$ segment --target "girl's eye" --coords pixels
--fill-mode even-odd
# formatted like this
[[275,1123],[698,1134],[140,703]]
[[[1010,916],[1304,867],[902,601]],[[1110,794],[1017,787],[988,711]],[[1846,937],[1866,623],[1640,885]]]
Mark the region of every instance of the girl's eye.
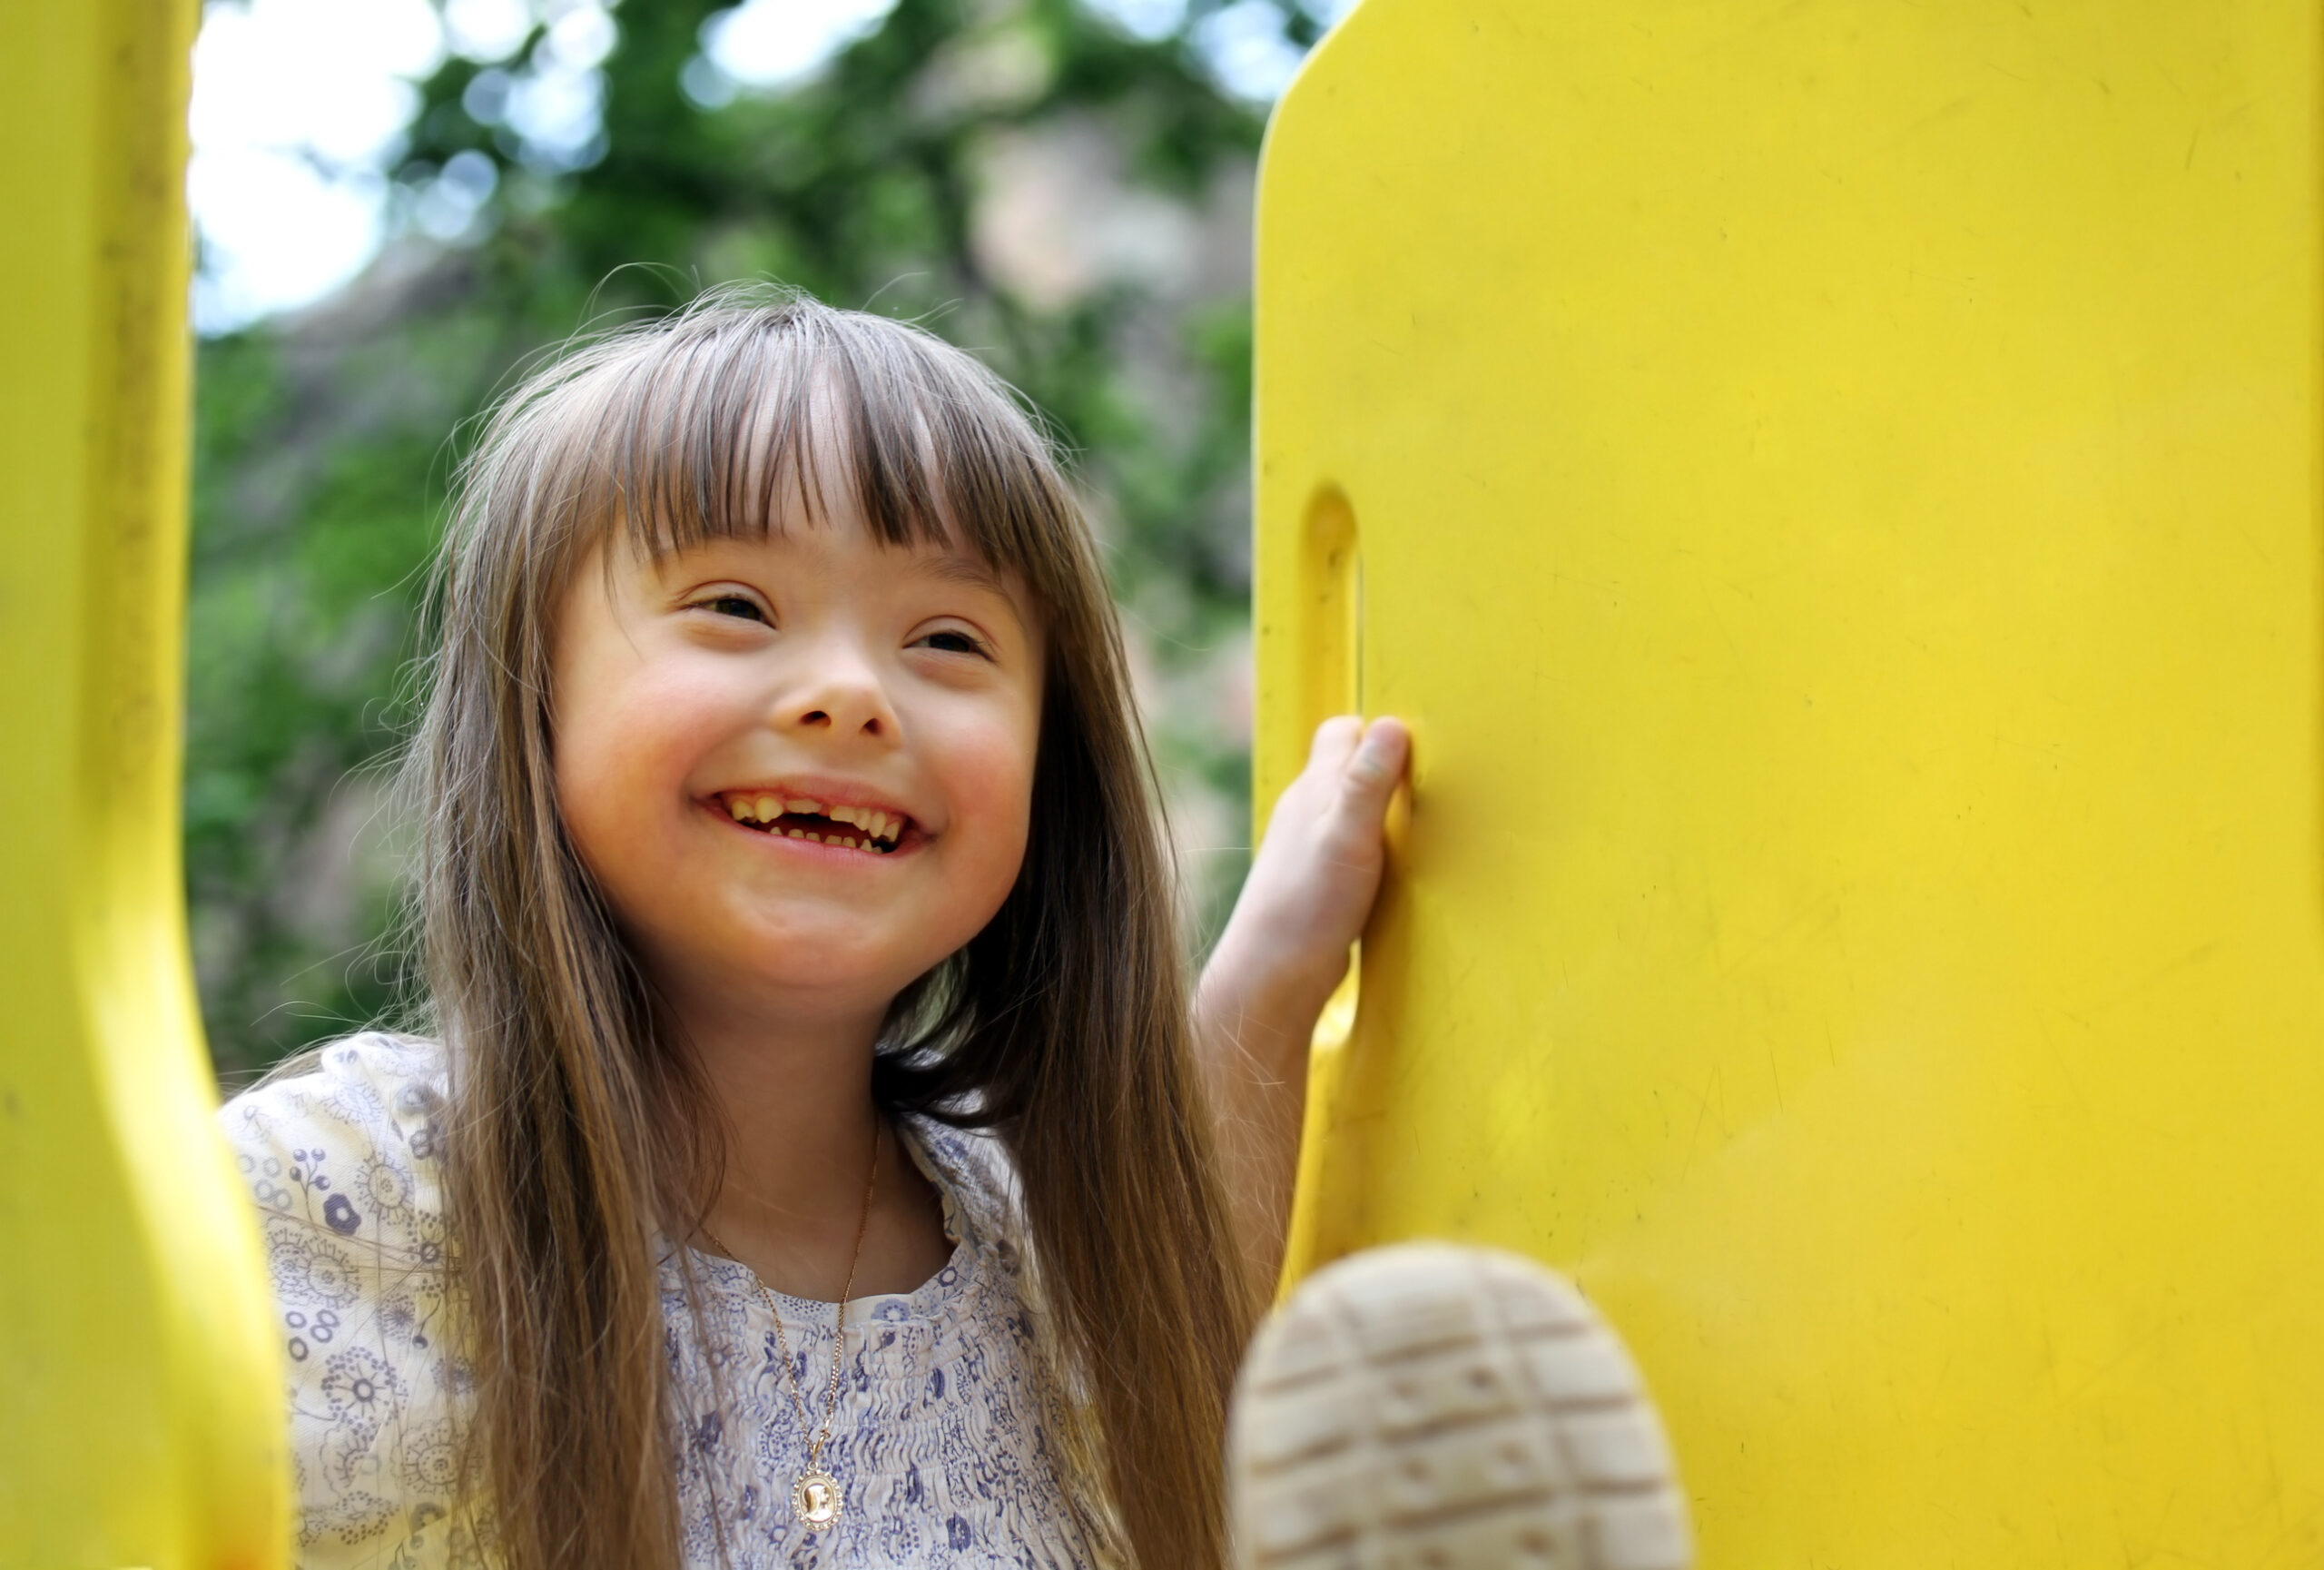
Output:
[[958,629],[942,629],[925,636],[918,641],[920,645],[944,652],[985,657],[990,653],[985,645],[972,634]]
[[768,621],[766,614],[756,601],[742,595],[720,595],[694,602],[694,607],[710,611],[714,614],[764,623]]

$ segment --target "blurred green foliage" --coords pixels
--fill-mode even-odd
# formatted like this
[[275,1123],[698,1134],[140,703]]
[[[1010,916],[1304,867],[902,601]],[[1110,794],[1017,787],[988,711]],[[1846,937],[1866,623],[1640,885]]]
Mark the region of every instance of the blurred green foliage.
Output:
[[[977,351],[1049,413],[1095,502],[1118,588],[1160,688],[1238,651],[1247,616],[1246,519],[1250,331],[1246,291],[1191,298],[1154,281],[1102,281],[1067,300],[1029,301],[981,262],[976,231],[995,145],[1033,133],[1092,140],[1116,151],[1121,181],[1195,209],[1246,203],[1261,114],[1214,87],[1179,35],[1143,43],[1065,0],[901,0],[883,25],[804,86],[705,107],[680,88],[714,5],[706,0],[626,0],[605,73],[604,134],[576,154],[543,155],[494,113],[527,51],[495,67],[453,57],[430,79],[396,182],[408,212],[453,173],[491,192],[467,231],[447,243],[404,238],[342,299],[300,317],[204,341],[199,361],[186,844],[198,967],[211,1039],[222,1072],[245,1072],[390,1009],[406,977],[394,936],[400,844],[382,786],[405,726],[420,579],[470,420],[534,356],[590,323],[670,309],[704,285],[737,278],[777,278],[833,301],[912,318]],[[1157,716],[1157,751],[1177,787],[1239,805],[1246,762],[1240,726],[1203,682],[1178,681],[1197,698]],[[1197,868],[1202,923],[1213,928],[1243,869],[1232,852]]]

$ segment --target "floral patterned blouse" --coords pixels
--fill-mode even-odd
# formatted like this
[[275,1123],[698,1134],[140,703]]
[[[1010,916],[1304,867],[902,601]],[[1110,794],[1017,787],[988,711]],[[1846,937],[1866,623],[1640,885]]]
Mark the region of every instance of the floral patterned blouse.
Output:
[[[1049,1391],[1037,1351],[1004,1169],[990,1140],[928,1123],[908,1123],[905,1144],[942,1194],[950,1260],[915,1293],[860,1298],[849,1305],[839,1415],[822,1464],[847,1490],[842,1522],[817,1535],[793,1519],[790,1484],[805,1470],[806,1444],[783,1367],[768,1298],[745,1266],[694,1252],[701,1330],[685,1305],[675,1254],[663,1259],[664,1312],[681,1417],[680,1496],[688,1566],[1073,1567],[1106,1560],[1068,1500],[1067,1466],[1042,1418]],[[458,1435],[468,1396],[468,1369],[447,1331],[438,1122],[445,1094],[445,1055],[438,1046],[372,1033],[330,1045],[310,1071],[261,1085],[232,1100],[219,1115],[261,1211],[285,1349],[301,1567],[467,1567],[491,1562],[453,1503]],[[820,1389],[831,1366],[836,1308],[775,1295],[801,1390]]]

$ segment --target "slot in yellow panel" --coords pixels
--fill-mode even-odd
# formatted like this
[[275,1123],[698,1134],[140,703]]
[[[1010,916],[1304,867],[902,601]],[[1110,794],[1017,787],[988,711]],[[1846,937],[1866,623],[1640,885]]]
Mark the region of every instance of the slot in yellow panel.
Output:
[[1416,726],[1415,805],[1370,932],[1353,1039],[1318,1059],[1291,1270],[1372,1242],[1432,1233],[1513,1245],[1574,1271],[1634,1343],[1671,1421],[1710,1566],[2314,1565],[2324,1552],[2324,780],[2319,15],[2310,3],[1367,0],[1320,50],[1278,110],[1262,171],[1258,297],[1260,806],[1295,773],[1315,711],[1309,519],[1318,495],[1343,496],[1363,536],[1361,680],[1367,707]]
[[269,1291],[248,1196],[209,1117],[215,1100],[190,985],[179,844],[188,358],[184,112],[195,6],[184,0],[11,0],[0,15],[0,1567],[52,1570],[138,1565],[163,1570],[281,1565],[288,1550],[281,1390]]

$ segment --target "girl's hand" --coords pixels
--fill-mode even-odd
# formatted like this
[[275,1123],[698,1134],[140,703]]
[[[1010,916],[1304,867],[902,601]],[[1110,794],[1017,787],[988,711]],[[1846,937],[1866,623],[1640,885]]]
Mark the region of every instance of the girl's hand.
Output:
[[1216,1109],[1232,1201],[1256,1283],[1265,1285],[1279,1263],[1304,1106],[1307,1048],[1318,1014],[1346,971],[1349,951],[1369,915],[1384,868],[1384,824],[1389,803],[1407,767],[1410,735],[1399,720],[1339,716],[1318,727],[1307,765],[1279,799],[1240,897],[1196,988],[1194,1022],[1206,1079]]
[[1233,1002],[1295,1035],[1302,1051],[1323,1006],[1345,973],[1349,951],[1369,915],[1384,868],[1384,823],[1391,796],[1405,773],[1410,736],[1400,720],[1344,716],[1327,720],[1316,731],[1307,765],[1279,798],[1233,913],[1205,971],[1201,999]]

